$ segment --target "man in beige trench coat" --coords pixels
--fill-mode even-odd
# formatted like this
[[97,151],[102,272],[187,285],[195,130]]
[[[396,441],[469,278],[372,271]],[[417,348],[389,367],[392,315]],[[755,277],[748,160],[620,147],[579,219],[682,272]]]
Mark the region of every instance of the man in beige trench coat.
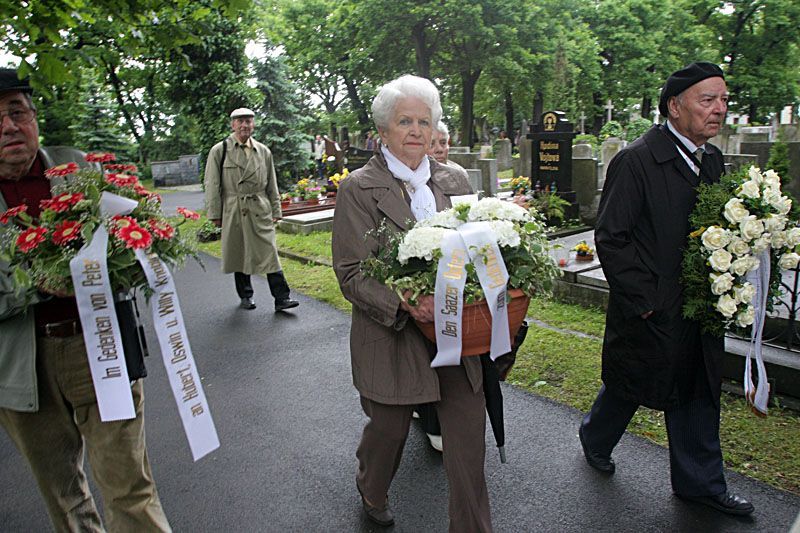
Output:
[[205,173],[205,198],[208,218],[222,229],[222,270],[226,273],[234,273],[235,284],[243,309],[254,309],[253,290],[250,278],[252,274],[266,274],[272,296],[275,300],[275,311],[281,311],[299,306],[299,302],[290,298],[290,290],[281,269],[275,238],[275,223],[281,215],[279,192],[271,153],[268,147],[251,138],[254,128],[254,112],[246,108],[238,108],[230,114],[233,133],[226,139],[212,147],[208,155]]

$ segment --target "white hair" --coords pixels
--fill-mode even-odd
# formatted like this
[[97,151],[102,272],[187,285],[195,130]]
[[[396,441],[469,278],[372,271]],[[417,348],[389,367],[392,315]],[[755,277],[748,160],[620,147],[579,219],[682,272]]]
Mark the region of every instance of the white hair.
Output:
[[430,80],[412,75],[404,75],[387,83],[380,88],[372,104],[372,110],[374,122],[379,130],[385,130],[389,127],[397,102],[403,98],[416,97],[423,101],[430,108],[432,121],[435,125],[441,120],[442,108],[440,102],[439,92]]
[[447,140],[449,140],[450,136],[448,126],[441,120],[437,122],[435,130],[444,135]]

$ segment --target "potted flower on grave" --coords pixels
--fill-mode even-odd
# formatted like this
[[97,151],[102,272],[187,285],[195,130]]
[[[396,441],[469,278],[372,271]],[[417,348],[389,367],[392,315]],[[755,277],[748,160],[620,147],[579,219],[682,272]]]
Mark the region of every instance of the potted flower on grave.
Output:
[[328,197],[335,197],[339,186],[339,183],[349,175],[349,170],[345,167],[341,173],[336,173],[330,176],[327,183],[326,188],[326,193]]
[[292,193],[290,192],[285,192],[280,195],[281,201],[281,207],[282,209],[286,209],[291,204],[292,198]]
[[519,176],[510,180],[508,185],[512,190],[515,196],[525,195],[530,189],[530,178],[522,176]]
[[590,247],[586,241],[582,239],[573,249],[576,253],[576,261],[585,262],[590,262],[594,260],[594,249]]
[[[378,240],[385,243],[376,255],[362,262],[362,271],[392,288],[399,296],[414,304],[420,296],[441,294],[445,287],[449,296],[457,294],[462,322],[460,332],[461,356],[476,355],[488,352],[494,335],[504,334],[493,329],[493,323],[503,324],[502,313],[507,312],[509,335],[513,339],[525,315],[531,295],[550,293],[553,281],[562,274],[550,254],[544,226],[538,213],[496,198],[486,198],[474,203],[460,203],[427,219],[416,223],[405,233],[392,232],[384,225],[376,231]],[[439,343],[442,328],[432,323],[417,323],[421,331],[433,342]],[[457,266],[463,283],[461,288],[450,287],[451,272],[447,269]],[[504,272],[506,276],[488,278]]]
[[319,201],[319,197],[322,189],[318,186],[309,186],[303,190],[302,197],[307,203],[309,205],[316,205]]

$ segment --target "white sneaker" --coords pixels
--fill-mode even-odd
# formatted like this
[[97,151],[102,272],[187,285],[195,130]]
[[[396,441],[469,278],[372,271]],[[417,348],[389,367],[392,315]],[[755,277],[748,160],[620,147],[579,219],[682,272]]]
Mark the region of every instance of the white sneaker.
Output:
[[429,440],[432,447],[439,452],[443,452],[443,445],[442,436],[438,435],[426,434]]

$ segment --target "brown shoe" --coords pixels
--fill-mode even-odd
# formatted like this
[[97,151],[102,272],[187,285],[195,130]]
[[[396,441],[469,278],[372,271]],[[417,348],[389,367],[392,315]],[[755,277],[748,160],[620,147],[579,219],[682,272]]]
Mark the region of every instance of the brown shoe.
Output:
[[362,506],[368,518],[373,522],[381,526],[390,526],[394,524],[394,517],[388,503],[388,498],[386,499],[382,508],[374,507],[368,503],[364,497],[359,485],[356,481],[357,488],[362,500]]

